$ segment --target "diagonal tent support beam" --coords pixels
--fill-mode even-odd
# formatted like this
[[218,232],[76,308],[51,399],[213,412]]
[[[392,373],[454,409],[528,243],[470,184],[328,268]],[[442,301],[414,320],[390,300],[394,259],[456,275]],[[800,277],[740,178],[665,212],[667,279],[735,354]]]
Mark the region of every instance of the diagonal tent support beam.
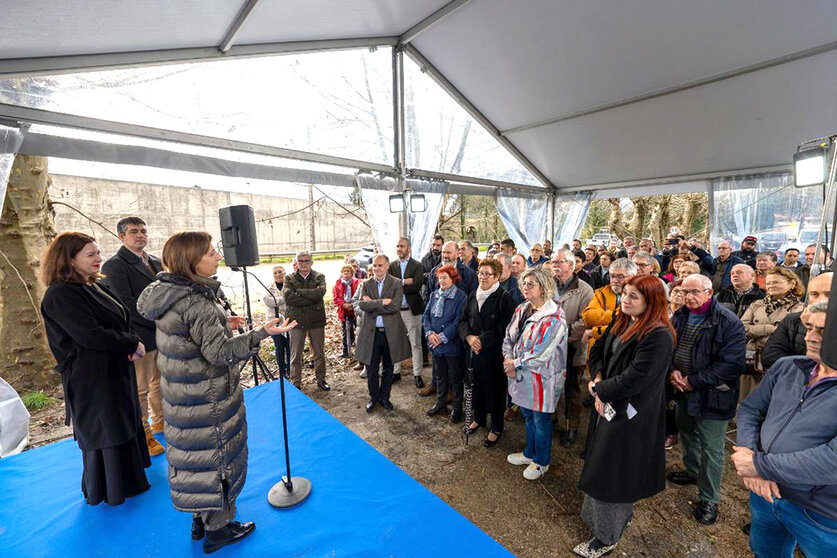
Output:
[[455,12],[465,5],[470,0],[453,0],[436,11],[403,33],[399,39],[399,45],[405,45],[413,41],[421,34],[430,28]]
[[218,48],[220,52],[225,53],[229,51],[244,25],[251,15],[254,10],[261,0],[247,0],[242,7]]
[[550,189],[556,188],[551,182],[509,139],[502,135],[489,119],[482,114],[468,99],[411,44],[407,44],[404,51],[450,95],[502,145],[534,176],[545,186]]
[[0,78],[8,78],[99,71],[119,68],[136,67],[237,58],[247,58],[285,54],[315,52],[386,46],[395,46],[400,38],[396,36],[282,42],[233,46],[225,53],[220,51],[217,46],[160,50],[60,56],[32,58],[0,59]]

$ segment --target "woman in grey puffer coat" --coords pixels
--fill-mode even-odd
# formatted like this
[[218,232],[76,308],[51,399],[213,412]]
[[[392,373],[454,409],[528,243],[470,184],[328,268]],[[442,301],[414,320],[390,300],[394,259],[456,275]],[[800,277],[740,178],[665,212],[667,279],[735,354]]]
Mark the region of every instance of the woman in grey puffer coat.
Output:
[[243,325],[243,317],[227,317],[216,295],[221,284],[210,277],[216,272],[221,255],[213,248],[210,234],[203,232],[186,232],[173,235],[164,245],[162,261],[168,273],[162,273],[141,293],[137,303],[138,312],[156,323],[156,336],[163,402],[164,430],[168,446],[169,478],[171,496],[176,509],[194,513],[192,538],[198,540],[206,532],[204,551],[208,553],[244,538],[255,528],[254,523],[235,523],[235,500],[245,482],[247,467],[247,429],[238,364],[257,352],[262,339],[294,328],[295,323],[279,328],[276,319],[246,334],[233,336],[232,330]]

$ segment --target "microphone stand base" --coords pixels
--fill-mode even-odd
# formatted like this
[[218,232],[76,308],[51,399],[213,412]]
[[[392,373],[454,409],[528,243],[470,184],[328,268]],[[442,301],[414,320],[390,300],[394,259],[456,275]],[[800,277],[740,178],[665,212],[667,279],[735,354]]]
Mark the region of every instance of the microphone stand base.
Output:
[[291,477],[292,490],[288,490],[287,486],[283,480],[274,485],[269,492],[268,496],[268,500],[271,505],[278,508],[286,508],[291,507],[305,500],[310,494],[312,487],[310,481],[302,477]]

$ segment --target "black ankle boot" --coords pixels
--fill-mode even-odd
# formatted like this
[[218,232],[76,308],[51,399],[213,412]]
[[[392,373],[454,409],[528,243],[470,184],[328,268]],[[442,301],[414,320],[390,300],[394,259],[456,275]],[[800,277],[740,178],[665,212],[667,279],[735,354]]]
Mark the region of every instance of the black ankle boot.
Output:
[[206,531],[205,539],[203,545],[203,549],[204,553],[209,554],[214,552],[225,546],[236,543],[248,536],[256,528],[253,522],[242,523],[236,522],[231,522],[220,529],[213,531]]
[[191,530],[191,537],[193,541],[195,541],[203,539],[205,534],[205,529],[204,524],[200,516],[194,515],[193,518]]

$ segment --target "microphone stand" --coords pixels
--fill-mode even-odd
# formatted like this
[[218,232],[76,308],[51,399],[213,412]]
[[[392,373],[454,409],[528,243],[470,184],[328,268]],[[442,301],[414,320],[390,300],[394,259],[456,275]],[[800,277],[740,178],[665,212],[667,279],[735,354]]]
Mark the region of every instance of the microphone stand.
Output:
[[[281,481],[275,484],[270,490],[268,496],[269,503],[275,507],[280,508],[292,507],[306,499],[310,494],[312,487],[311,482],[303,477],[292,477],[290,464],[285,390],[284,381],[284,374],[279,374],[283,429],[286,472]],[[231,266],[232,271],[242,271],[244,278],[246,308],[248,323],[252,325],[250,310],[247,276],[249,274],[276,299],[269,290],[256,275],[248,271],[245,267]],[[265,371],[266,367],[257,354],[254,358],[254,375],[255,377],[256,358]],[[270,376],[271,380],[276,380],[270,373],[266,372]]]

